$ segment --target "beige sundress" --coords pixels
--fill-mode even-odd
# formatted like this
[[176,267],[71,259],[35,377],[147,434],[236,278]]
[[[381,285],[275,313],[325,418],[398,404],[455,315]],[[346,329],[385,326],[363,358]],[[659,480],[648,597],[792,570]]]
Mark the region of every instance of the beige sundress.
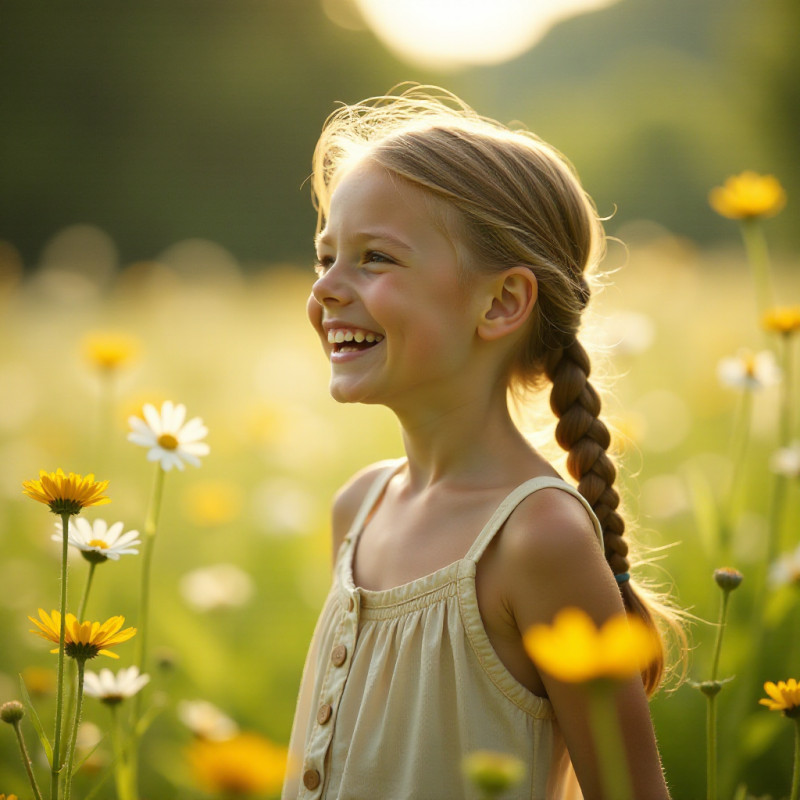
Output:
[[352,566],[356,542],[370,513],[400,465],[394,461],[381,471],[367,494],[337,557],[332,587],[318,621],[306,661],[290,743],[290,765],[282,795],[283,800],[468,800],[478,797],[461,772],[461,760],[475,750],[491,750],[515,755],[527,765],[525,780],[507,797],[534,800],[557,800],[575,792],[574,772],[549,700],[532,694],[509,673],[494,651],[483,626],[477,601],[475,579],[477,561],[515,507],[532,492],[552,486],[574,495],[584,504],[600,534],[600,525],[586,500],[572,486],[557,478],[533,478],[509,493],[475,540],[466,557],[423,577],[388,590],[373,591],[354,586]]

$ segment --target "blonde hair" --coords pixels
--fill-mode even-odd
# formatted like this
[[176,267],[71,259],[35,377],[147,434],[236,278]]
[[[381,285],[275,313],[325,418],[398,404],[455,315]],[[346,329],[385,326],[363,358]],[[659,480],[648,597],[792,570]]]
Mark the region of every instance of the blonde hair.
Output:
[[[606,559],[615,575],[622,576],[630,570],[624,522],[617,509],[621,498],[614,487],[617,472],[608,451],[611,434],[600,418],[601,398],[589,381],[590,359],[577,337],[583,311],[591,294],[589,279],[605,252],[605,233],[593,203],[582,187],[572,166],[560,153],[527,130],[513,130],[480,115],[455,96],[437,87],[406,85],[396,93],[341,107],[327,118],[313,156],[312,193],[318,213],[318,231],[324,227],[337,181],[350,165],[364,157],[438,198],[456,212],[461,236],[471,264],[498,271],[523,264],[532,269],[539,287],[530,329],[511,367],[509,389],[519,392],[540,386],[545,377],[552,382],[550,405],[558,420],[555,439],[567,453],[567,468],[602,525]],[[657,631],[665,627],[681,634],[675,615],[655,596],[623,579],[619,586],[626,609],[642,618]],[[650,694],[660,684],[665,662],[663,654],[642,676]]]

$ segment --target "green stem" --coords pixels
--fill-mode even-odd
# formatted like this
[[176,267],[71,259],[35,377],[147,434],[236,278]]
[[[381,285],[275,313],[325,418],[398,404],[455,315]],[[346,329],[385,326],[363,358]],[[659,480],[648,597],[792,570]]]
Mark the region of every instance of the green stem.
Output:
[[713,662],[712,660],[711,680],[712,682],[717,680],[721,650],[729,600],[730,592],[723,590],[719,616]]
[[606,800],[631,800],[633,796],[628,761],[622,740],[615,698],[615,684],[598,681],[589,685],[589,719],[598,761],[598,767],[602,789],[602,797]]
[[61,576],[60,618],[57,684],[56,713],[53,752],[53,759],[51,767],[51,800],[58,800],[59,792],[59,777],[61,769],[60,759],[61,731],[63,711],[64,675],[66,624],[67,587],[68,537],[70,513],[62,513],[62,543]]
[[83,595],[81,600],[77,617],[79,621],[83,622],[86,607],[91,586],[97,564],[93,562],[90,562],[89,572]]
[[12,723],[18,740],[22,758],[34,796],[38,800],[42,800],[42,796],[32,769],[32,765],[24,739],[19,721]]
[[65,777],[65,785],[64,800],[69,800],[71,792],[72,775],[74,762],[78,730],[81,718],[84,689],[85,659],[77,659],[78,678],[77,691],[77,700],[72,732],[68,754],[67,767]]
[[794,749],[794,758],[792,783],[789,800],[798,800],[800,797],[800,718],[794,718],[793,721],[795,726]]
[[753,274],[758,302],[758,310],[761,315],[774,304],[771,276],[771,263],[765,235],[760,220],[756,219],[744,219],[740,227],[747,255]]
[[794,379],[793,362],[793,338],[790,334],[786,334],[781,337],[781,367],[783,374],[783,378],[781,382],[779,436],[779,443],[780,447],[786,447],[790,444],[793,428],[793,404],[792,400]]
[[732,430],[730,442],[730,455],[733,466],[733,472],[730,483],[728,500],[722,513],[721,526],[721,558],[724,562],[728,560],[733,531],[742,505],[742,493],[740,486],[744,475],[751,423],[753,402],[753,394],[751,389],[745,389],[742,394],[741,399]]
[[707,695],[706,735],[707,743],[707,800],[718,800],[717,775],[718,762],[717,755],[717,726],[716,703],[717,695]]
[[[139,606],[138,633],[136,645],[136,663],[141,674],[146,673],[147,647],[152,559],[155,540],[162,501],[165,471],[159,463],[156,470],[152,493],[145,521],[142,560]],[[139,722],[142,715],[142,704],[143,692],[139,692],[134,699],[132,706],[131,733],[132,738],[126,772],[129,780],[126,784],[134,799],[137,795],[138,759]]]
[[[716,705],[717,693],[713,691],[706,693],[707,701],[706,732],[707,748],[707,800],[717,800],[718,794],[717,719],[717,709]],[[720,608],[710,682],[712,685],[717,679],[730,593],[731,592],[723,590]]]
[[[136,660],[140,673],[146,672],[147,640],[149,613],[150,588],[152,561],[155,539],[162,500],[165,472],[159,463],[157,466],[153,488],[145,522],[142,558],[137,645],[136,652]],[[137,700],[142,696],[140,692],[137,696]]]
[[109,706],[112,717],[111,739],[114,756],[114,774],[117,796],[118,800],[136,800],[135,795],[130,783],[129,767],[123,742],[122,720],[119,711],[119,705],[115,703]]

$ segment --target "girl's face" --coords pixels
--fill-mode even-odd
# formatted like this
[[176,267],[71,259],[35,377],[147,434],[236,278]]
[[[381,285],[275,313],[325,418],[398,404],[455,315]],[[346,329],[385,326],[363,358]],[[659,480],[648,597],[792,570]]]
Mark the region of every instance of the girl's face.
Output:
[[347,172],[334,191],[326,227],[317,238],[318,274],[306,309],[331,364],[330,392],[340,402],[382,403],[398,411],[412,402],[438,408],[453,402],[453,391],[468,378],[468,364],[475,344],[480,292],[473,291],[477,276],[466,279],[442,220],[444,213],[432,213],[436,199],[367,159]]

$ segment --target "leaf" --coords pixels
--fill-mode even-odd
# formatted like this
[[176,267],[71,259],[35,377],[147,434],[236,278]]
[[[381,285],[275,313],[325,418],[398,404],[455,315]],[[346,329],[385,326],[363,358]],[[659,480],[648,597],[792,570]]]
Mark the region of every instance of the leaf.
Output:
[[78,771],[88,760],[94,753],[103,741],[103,737],[101,737],[92,749],[74,766],[70,777],[73,778]]
[[20,673],[19,678],[22,696],[26,706],[30,714],[31,721],[41,743],[47,757],[49,766],[52,770],[53,762],[53,755],[52,746],[48,738],[45,733],[38,715],[30,697],[21,674]]

